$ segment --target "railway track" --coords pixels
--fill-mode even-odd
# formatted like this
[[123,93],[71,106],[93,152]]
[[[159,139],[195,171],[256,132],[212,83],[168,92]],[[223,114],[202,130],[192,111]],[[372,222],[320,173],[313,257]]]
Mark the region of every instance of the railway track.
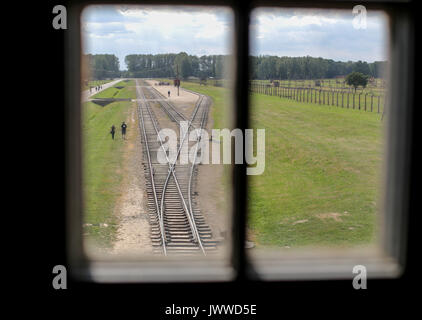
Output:
[[[144,171],[146,179],[146,187],[151,229],[151,236],[154,252],[166,255],[173,254],[195,254],[206,255],[211,252],[216,252],[217,242],[213,239],[211,229],[207,224],[197,204],[196,194],[194,190],[198,171],[196,162],[198,147],[194,155],[195,159],[193,163],[184,164],[176,163],[182,152],[182,144],[187,143],[189,132],[198,128],[205,128],[210,102],[207,97],[199,95],[193,112],[189,119],[180,112],[157,91],[147,85],[141,80],[136,80],[136,87],[138,102],[138,109],[139,123],[143,146],[144,156]],[[178,137],[178,150],[176,159],[170,159],[165,151],[163,137],[159,136],[160,126],[151,107],[151,103],[158,103],[162,109],[175,124],[180,127],[182,121],[189,121],[188,130]],[[168,163],[164,164],[158,162],[157,153],[161,149]],[[197,141],[192,143],[200,141],[201,137],[197,134]]]

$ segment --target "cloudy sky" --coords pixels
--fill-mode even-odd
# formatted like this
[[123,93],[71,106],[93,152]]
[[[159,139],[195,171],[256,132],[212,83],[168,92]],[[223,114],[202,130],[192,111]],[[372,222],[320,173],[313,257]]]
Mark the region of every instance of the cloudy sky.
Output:
[[[92,6],[85,9],[81,17],[84,53],[110,53],[118,56],[121,69],[127,69],[123,58],[129,54],[179,53],[183,51],[193,55],[227,54],[231,52],[233,17],[228,9],[216,8],[186,7],[180,8],[156,7],[152,8],[127,6]],[[273,9],[256,9],[251,18],[251,51],[252,55],[305,56],[322,57],[342,61],[351,61],[363,60],[369,62],[386,59],[387,19],[382,13],[367,12],[366,29],[354,29],[352,10],[344,11]]]

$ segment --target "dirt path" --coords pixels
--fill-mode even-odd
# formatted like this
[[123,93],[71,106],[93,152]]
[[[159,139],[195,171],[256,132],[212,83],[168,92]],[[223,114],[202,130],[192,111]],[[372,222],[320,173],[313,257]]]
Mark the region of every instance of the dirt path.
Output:
[[120,223],[117,232],[117,239],[112,250],[111,254],[134,257],[147,254],[152,254],[152,248],[150,238],[150,230],[148,213],[146,204],[147,200],[142,162],[142,147],[138,127],[138,121],[135,102],[127,120],[128,125],[124,157],[123,176],[122,188],[123,188],[122,196],[117,202],[115,213],[119,218]]

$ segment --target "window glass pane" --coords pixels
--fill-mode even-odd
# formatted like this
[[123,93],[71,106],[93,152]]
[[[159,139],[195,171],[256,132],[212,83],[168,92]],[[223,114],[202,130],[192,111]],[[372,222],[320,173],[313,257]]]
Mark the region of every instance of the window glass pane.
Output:
[[265,252],[273,252],[276,256],[292,253],[314,251],[320,249],[331,249],[330,253],[338,256],[351,253],[354,249],[377,250],[382,223],[383,179],[382,173],[385,147],[384,133],[388,115],[386,107],[388,56],[387,17],[383,12],[359,10],[354,14],[351,10],[284,9],[278,8],[259,8],[253,11],[251,18],[251,46],[250,61],[251,127],[265,131],[265,171],[249,176],[248,199],[248,253],[255,257]]
[[230,63],[232,36],[232,11],[223,7],[174,7],[158,6],[152,7],[99,5],[85,8],[81,17],[83,48],[82,92],[83,188],[84,203],[83,230],[84,247],[90,258],[127,260],[180,259],[197,259],[221,260],[229,255],[231,212],[231,166],[217,161],[211,163],[212,149],[220,149],[220,141],[211,139],[211,129],[230,128],[232,108],[230,82],[231,69],[235,64]]

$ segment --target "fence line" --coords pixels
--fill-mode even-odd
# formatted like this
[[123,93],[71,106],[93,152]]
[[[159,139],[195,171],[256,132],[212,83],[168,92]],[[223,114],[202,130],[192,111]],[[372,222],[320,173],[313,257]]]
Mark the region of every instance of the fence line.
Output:
[[249,90],[251,92],[263,94],[271,96],[275,96],[287,98],[300,102],[312,103],[360,110],[381,113],[385,104],[385,95],[375,95],[367,93],[350,93],[349,91],[327,90],[314,88],[281,86],[275,87],[257,83],[250,83]]
[[[250,92],[265,94],[265,95],[282,97],[294,100],[299,102],[312,103],[339,107],[344,108],[348,108],[373,112],[381,113],[385,105],[385,95],[375,95],[367,93],[353,93],[349,91],[335,89],[333,90],[327,90],[313,87],[271,86],[267,84],[255,81],[251,81],[249,85]],[[206,85],[210,85],[220,87],[224,87],[224,80],[216,79],[209,79],[203,83],[199,80],[191,79],[187,81]]]
[[[278,82],[279,86],[285,87],[302,88],[314,88],[318,87],[323,88],[328,88],[331,90],[335,90],[346,91],[351,89],[346,84],[344,80],[326,79],[315,79],[313,80],[274,80],[274,82]],[[375,82],[368,82],[367,87],[377,91],[385,90],[385,84],[381,83],[380,85],[377,78]],[[251,83],[256,84],[270,85],[272,83],[268,80],[250,80]]]

